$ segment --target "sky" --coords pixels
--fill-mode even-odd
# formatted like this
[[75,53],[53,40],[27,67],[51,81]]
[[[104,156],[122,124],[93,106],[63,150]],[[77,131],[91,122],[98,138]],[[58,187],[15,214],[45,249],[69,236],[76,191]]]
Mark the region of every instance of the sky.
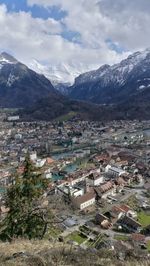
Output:
[[0,0],[0,52],[5,51],[12,54],[19,60],[28,65],[34,60],[46,65],[55,66],[60,64],[73,65],[76,69],[81,68],[85,71],[90,68],[91,69],[97,68],[103,64],[114,64],[125,58],[132,52],[145,49],[150,46],[150,0]]

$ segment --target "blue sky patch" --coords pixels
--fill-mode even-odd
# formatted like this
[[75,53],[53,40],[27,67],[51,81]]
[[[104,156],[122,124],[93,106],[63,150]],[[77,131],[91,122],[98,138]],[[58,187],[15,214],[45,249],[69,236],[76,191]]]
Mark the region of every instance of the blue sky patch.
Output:
[[[2,0],[2,4],[4,4],[6,5],[9,12],[18,12],[20,11],[31,12],[32,16],[32,17],[36,18],[40,18],[45,19],[52,18],[56,20],[59,20],[63,18],[67,15],[67,12],[63,11],[57,7],[55,6],[54,6],[50,8],[45,8],[41,6],[35,5],[31,7],[27,5],[27,1],[25,0],[12,0],[14,1],[8,0],[4,0],[3,2]],[[1,4],[1,1],[0,2]]]
[[109,49],[110,49],[117,52],[117,53],[122,54],[122,53],[128,51],[126,49],[122,47],[118,44],[114,43],[111,39],[107,39],[106,42],[107,46],[108,44]]

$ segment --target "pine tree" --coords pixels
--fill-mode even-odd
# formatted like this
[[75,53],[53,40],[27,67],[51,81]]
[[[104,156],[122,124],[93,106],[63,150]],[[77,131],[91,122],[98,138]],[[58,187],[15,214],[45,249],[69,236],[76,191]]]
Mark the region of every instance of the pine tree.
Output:
[[6,205],[9,209],[8,215],[3,222],[3,226],[0,235],[1,239],[8,239],[10,240],[14,238],[21,237],[30,238],[28,239],[35,238],[42,238],[44,234],[47,223],[46,218],[46,210],[40,207],[40,199],[46,189],[48,185],[47,179],[43,177],[33,165],[30,158],[28,154],[25,161],[24,174],[20,177],[16,175],[11,186],[7,191],[6,200]]

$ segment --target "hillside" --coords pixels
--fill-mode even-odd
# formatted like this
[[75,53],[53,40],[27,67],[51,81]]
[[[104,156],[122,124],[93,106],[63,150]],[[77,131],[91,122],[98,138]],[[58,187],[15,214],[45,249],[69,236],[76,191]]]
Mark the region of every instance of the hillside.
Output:
[[22,239],[14,241],[13,243],[0,243],[1,255],[0,261],[0,265],[7,266],[89,266],[93,265],[110,266],[149,266],[149,261],[136,257],[127,257],[125,261],[118,260],[117,256],[111,252],[104,250],[97,251],[89,249],[90,250],[84,250],[71,245],[67,245],[62,243],[57,242],[54,244],[47,240],[34,241],[20,240]]
[[60,120],[72,119],[83,120],[103,121],[120,120],[135,120],[133,119],[142,120],[149,120],[150,108],[150,104],[149,99],[143,91],[143,97],[146,100],[142,102],[140,96],[136,99],[133,98],[131,101],[125,101],[119,104],[107,105],[97,105],[92,103],[80,101],[70,100],[68,97],[60,95],[59,93],[54,95],[51,97],[44,98],[40,100],[30,108],[18,111],[22,120],[26,120],[28,121],[35,120],[39,120],[50,121],[55,119]]
[[88,72],[77,77],[73,86],[69,88],[69,95],[74,99],[89,101],[94,103],[101,104],[118,104],[124,102],[130,102],[135,101],[140,98],[143,102],[148,97],[150,103],[150,50],[148,49],[142,52],[137,52],[131,55],[126,59],[122,61],[118,64],[112,65],[114,66],[105,65],[94,71]]
[[[40,100],[30,108],[18,111],[21,116],[21,119],[30,121],[31,120],[42,120],[49,121],[55,119],[63,118],[63,116],[68,116],[68,117],[77,119],[90,120],[103,120],[103,108],[101,108],[97,105],[92,104],[84,102],[82,102],[71,100],[67,97],[63,96],[58,93],[52,96],[54,97],[50,97],[44,98]],[[73,115],[70,117],[70,113]]]
[[10,55],[6,53],[2,53],[0,56],[0,107],[7,108],[11,108],[26,107],[30,106],[38,100],[49,95],[55,95],[55,90],[52,85],[51,82],[42,75],[36,73]]

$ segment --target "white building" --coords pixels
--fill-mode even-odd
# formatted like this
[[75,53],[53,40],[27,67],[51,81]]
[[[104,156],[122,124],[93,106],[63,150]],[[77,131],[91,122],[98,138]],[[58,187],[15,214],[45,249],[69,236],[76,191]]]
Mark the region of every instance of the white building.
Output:
[[84,194],[84,190],[83,188],[73,187],[69,185],[65,185],[67,184],[59,186],[57,188],[57,193],[61,195],[63,194],[70,195],[70,196],[75,198],[83,195]]
[[46,162],[46,159],[38,159],[36,162],[36,167],[40,167],[39,168],[43,167]]
[[34,152],[30,154],[30,158],[32,161],[36,161],[37,159],[37,154],[38,153]]
[[90,187],[91,186],[98,186],[103,183],[105,179],[104,176],[105,175],[97,174],[98,175],[90,174],[92,175],[88,176],[87,181]]
[[18,121],[20,117],[18,116],[9,116],[7,119],[9,122]]
[[49,169],[47,169],[44,173],[45,178],[50,179],[52,178],[52,175],[50,167]]
[[105,169],[105,172],[115,177],[122,176],[120,175],[127,174],[125,173],[127,172],[122,169],[115,166],[107,165]]

